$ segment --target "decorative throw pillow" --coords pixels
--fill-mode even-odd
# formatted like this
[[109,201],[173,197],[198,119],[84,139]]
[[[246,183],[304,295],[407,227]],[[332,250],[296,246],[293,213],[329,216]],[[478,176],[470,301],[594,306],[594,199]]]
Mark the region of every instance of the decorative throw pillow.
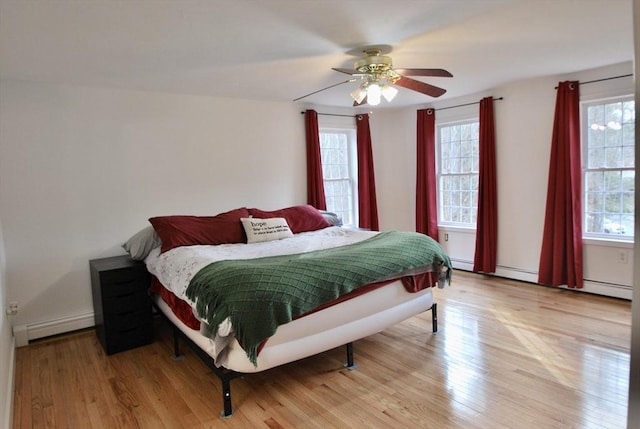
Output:
[[161,245],[161,241],[159,237],[152,226],[147,226],[127,240],[122,246],[127,253],[135,260],[144,260],[148,255],[152,249]]
[[195,245],[213,245],[245,242],[245,234],[240,219],[249,216],[248,209],[243,207],[213,216],[196,216],[182,215],[149,218],[149,220],[162,241],[161,253],[177,247]]
[[285,218],[269,218],[265,219],[255,218],[242,218],[241,221],[247,237],[247,243],[255,243],[281,239],[284,238],[292,237],[293,233],[289,227]]
[[250,208],[249,211],[252,217],[264,219],[268,218],[281,217],[285,218],[291,230],[295,234],[304,232],[317,230],[332,226],[323,216],[319,210],[310,205],[299,205],[272,211],[265,211],[255,208]]

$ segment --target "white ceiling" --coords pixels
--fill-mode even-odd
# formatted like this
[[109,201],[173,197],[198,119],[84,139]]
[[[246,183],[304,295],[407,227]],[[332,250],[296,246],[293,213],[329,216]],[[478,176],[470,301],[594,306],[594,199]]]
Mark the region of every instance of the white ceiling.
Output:
[[[544,75],[560,74],[633,60],[632,0],[220,0],[0,0],[0,78],[17,79],[106,87],[269,100],[288,101],[350,78],[330,67],[352,67],[355,57],[348,53],[369,45],[390,45],[395,68],[443,68],[451,72],[454,78],[416,78],[449,90],[441,99],[481,92],[510,81]],[[299,102],[348,107],[353,103],[348,93],[359,84],[350,82],[305,98]],[[424,105],[434,100],[430,97],[401,88],[392,106]]]

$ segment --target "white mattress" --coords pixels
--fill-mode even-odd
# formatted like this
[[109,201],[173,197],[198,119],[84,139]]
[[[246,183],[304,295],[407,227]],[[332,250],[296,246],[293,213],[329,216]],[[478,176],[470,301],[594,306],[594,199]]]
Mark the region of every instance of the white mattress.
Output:
[[275,335],[268,340],[259,354],[256,367],[250,362],[245,352],[234,338],[222,352],[218,353],[214,340],[184,325],[172,312],[168,305],[158,296],[154,296],[155,303],[164,314],[199,347],[215,359],[215,364],[237,372],[249,373],[258,372],[313,355],[345,344],[379,332],[410,317],[430,309],[433,303],[432,290],[428,288],[416,293],[407,293],[400,280],[367,293],[295,320],[279,327]]

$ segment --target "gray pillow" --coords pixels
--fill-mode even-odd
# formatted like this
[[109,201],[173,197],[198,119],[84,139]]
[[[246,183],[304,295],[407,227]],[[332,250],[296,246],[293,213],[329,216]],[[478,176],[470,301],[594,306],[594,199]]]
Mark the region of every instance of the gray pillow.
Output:
[[328,211],[320,210],[320,211],[322,215],[331,225],[336,226],[342,226],[343,223],[341,218],[337,216],[337,214]]
[[142,260],[147,257],[152,249],[162,245],[161,241],[159,237],[152,226],[148,226],[134,235],[122,245],[125,251],[135,260]]

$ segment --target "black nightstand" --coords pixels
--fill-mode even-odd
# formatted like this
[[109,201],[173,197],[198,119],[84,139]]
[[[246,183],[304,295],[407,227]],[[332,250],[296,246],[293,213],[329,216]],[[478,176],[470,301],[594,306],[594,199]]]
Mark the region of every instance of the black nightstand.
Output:
[[97,259],[89,261],[90,267],[96,333],[107,355],[147,344],[153,342],[153,325],[150,299],[148,295],[148,290],[150,283],[150,276],[143,262],[133,260],[127,255]]

